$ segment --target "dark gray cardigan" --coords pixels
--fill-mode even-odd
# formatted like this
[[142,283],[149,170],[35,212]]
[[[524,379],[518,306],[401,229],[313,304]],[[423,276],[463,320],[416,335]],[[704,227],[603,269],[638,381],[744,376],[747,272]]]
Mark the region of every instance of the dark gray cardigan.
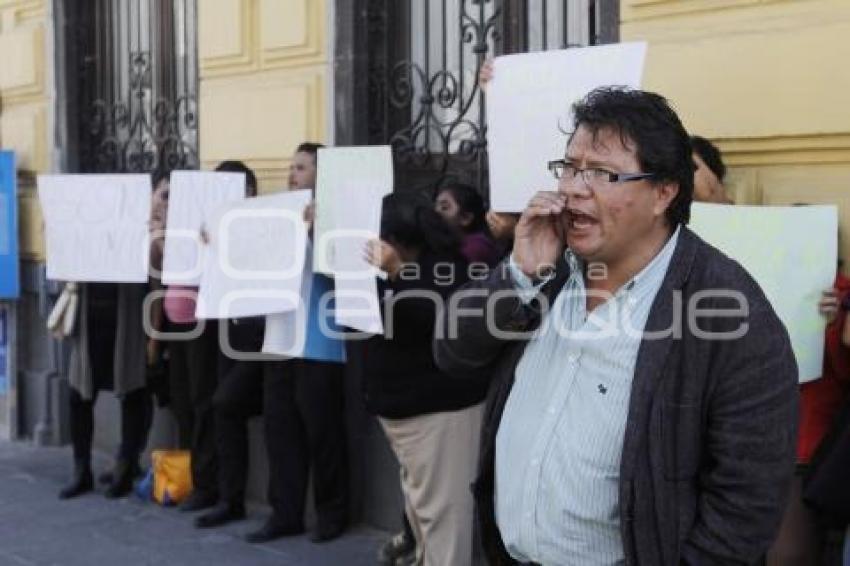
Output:
[[[641,342],[636,365],[623,450],[620,481],[620,520],[626,563],[639,566],[727,564],[752,564],[763,556],[775,537],[786,503],[794,466],[797,422],[798,374],[787,332],[756,283],[742,267],[683,227],[669,269],[650,311],[646,332],[670,329],[675,315],[682,317],[682,333]],[[527,341],[498,339],[488,332],[484,318],[466,316],[457,321],[458,335],[435,341],[435,356],[440,367],[460,378],[482,373],[493,376],[483,428],[479,475],[474,488],[485,550],[491,564],[510,564],[495,521],[494,504],[495,441],[501,417],[513,384],[515,370]],[[688,323],[688,304],[698,292],[716,289],[738,291],[750,305],[748,315],[698,318],[697,333]],[[497,327],[504,330],[528,330],[540,325],[541,305],[524,306],[514,295],[499,300],[490,313]],[[487,296],[499,291],[509,294],[514,285],[504,265],[494,269],[487,281],[472,283],[464,289],[485,289]],[[541,292],[553,303],[569,275],[565,262],[560,262],[555,277]],[[736,339],[717,341],[698,336],[701,332],[731,332],[746,324],[747,333]],[[700,309],[730,309],[738,305],[729,298],[699,299]],[[482,309],[488,298],[480,295],[460,299],[461,309]]]
[[[147,337],[143,324],[144,301],[148,288],[147,284],[118,284],[117,323],[114,351],[113,391],[119,398],[146,386],[146,351]],[[67,338],[71,343],[71,350],[69,362],[69,385],[79,393],[83,399],[90,400],[94,397],[94,387],[91,362],[87,346],[89,334],[88,303],[88,286],[84,283],[79,285],[79,301],[76,324],[73,333]]]

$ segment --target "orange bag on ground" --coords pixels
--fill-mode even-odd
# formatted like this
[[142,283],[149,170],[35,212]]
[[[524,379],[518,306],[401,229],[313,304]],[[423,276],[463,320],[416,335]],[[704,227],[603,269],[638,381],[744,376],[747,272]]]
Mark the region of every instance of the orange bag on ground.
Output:
[[153,499],[162,505],[166,506],[179,504],[188,497],[192,490],[191,461],[190,451],[180,450],[154,450],[151,455],[153,474]]

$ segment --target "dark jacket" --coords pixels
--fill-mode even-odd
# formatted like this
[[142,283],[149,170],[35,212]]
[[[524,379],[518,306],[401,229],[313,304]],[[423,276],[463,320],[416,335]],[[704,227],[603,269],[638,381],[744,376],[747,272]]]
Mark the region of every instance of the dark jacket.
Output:
[[[148,291],[148,284],[128,283],[123,284],[105,283],[96,284],[88,283],[79,285],[79,302],[75,329],[68,338],[71,350],[68,369],[69,385],[79,393],[83,399],[90,400],[106,381],[111,381],[110,388],[119,398],[146,386],[146,350],[147,338],[143,321],[144,301]],[[114,332],[113,337],[107,340],[108,345],[100,344],[93,350],[94,342],[100,342],[103,337],[103,328],[94,328],[98,323],[98,316],[91,320],[92,316],[100,313],[90,305],[90,292],[96,288],[113,295],[106,303],[114,303],[114,315]],[[104,361],[111,366],[105,371],[95,371]],[[111,346],[112,352],[104,351]]]
[[[425,255],[418,260],[418,277],[414,277],[414,270],[405,270],[409,275],[393,281],[382,282],[379,288],[387,334],[373,337],[363,343],[364,353],[363,383],[366,406],[370,412],[386,418],[404,418],[430,413],[459,410],[482,402],[486,396],[488,381],[485,376],[461,381],[446,374],[436,366],[431,347],[437,314],[452,291],[468,280],[467,264],[462,258]],[[437,263],[443,264],[436,279],[434,270]],[[449,265],[453,266],[453,276],[449,277]],[[357,347],[358,342],[349,342],[349,347]],[[430,295],[421,296],[423,291]]]
[[[729,564],[751,564],[762,558],[778,530],[793,473],[797,419],[797,369],[787,333],[757,284],[742,267],[683,227],[669,268],[649,314],[646,333],[672,328],[675,313],[682,321],[681,332],[641,343],[635,369],[620,472],[620,523],[626,563],[639,566]],[[491,564],[511,564],[494,519],[494,488],[495,436],[513,384],[515,369],[525,347],[525,339],[506,340],[493,337],[482,318],[461,317],[456,339],[435,340],[435,356],[440,367],[460,377],[481,373],[493,375],[483,431],[479,476],[474,486],[485,550]],[[737,291],[748,301],[748,315],[698,318],[696,334],[688,321],[689,304],[699,292],[716,289]],[[499,329],[515,331],[535,328],[541,321],[541,302],[525,306],[514,296],[497,301],[490,317]],[[490,293],[514,289],[509,270],[499,265],[486,282],[469,284]],[[554,278],[541,293],[553,303],[569,275],[565,261],[561,261]],[[700,309],[730,309],[738,305],[729,298],[710,297],[695,301]],[[732,340],[709,340],[697,334],[730,332],[746,328],[744,335]],[[459,301],[461,309],[481,308],[487,298],[474,295]]]

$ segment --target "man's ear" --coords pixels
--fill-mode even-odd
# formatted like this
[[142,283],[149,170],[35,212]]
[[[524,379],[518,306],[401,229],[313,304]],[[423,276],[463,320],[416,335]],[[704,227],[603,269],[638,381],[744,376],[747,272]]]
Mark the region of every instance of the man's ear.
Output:
[[657,199],[654,208],[654,212],[659,216],[665,215],[667,210],[668,210],[679,193],[680,188],[678,183],[666,182],[656,186]]

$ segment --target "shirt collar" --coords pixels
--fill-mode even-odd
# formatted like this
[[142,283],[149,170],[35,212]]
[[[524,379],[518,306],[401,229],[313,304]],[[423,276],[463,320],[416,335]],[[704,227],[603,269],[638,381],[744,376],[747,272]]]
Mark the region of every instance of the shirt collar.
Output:
[[677,244],[681,226],[679,225],[662,249],[659,252],[639,273],[635,275],[629,283],[633,289],[643,287],[652,282],[660,282],[664,277],[668,268]]
[[[631,292],[638,290],[654,281],[663,279],[671,260],[676,247],[682,225],[678,225],[673,233],[666,243],[651,261],[639,272],[628,281],[621,289]],[[583,281],[584,267],[585,263],[568,247],[565,251],[565,259],[569,267],[572,276],[581,276]]]

